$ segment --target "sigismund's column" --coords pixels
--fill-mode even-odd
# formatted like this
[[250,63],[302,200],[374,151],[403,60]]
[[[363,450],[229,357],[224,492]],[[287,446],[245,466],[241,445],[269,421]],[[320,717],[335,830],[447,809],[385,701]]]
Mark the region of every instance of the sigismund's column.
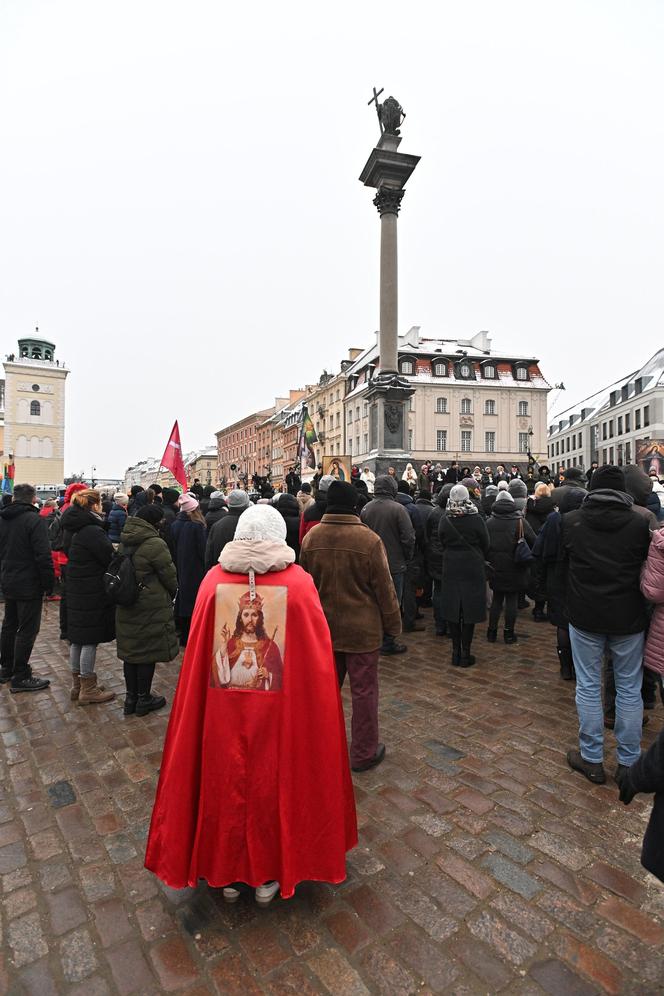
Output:
[[397,152],[401,140],[400,129],[406,114],[392,95],[380,104],[377,97],[383,92],[374,90],[374,96],[370,102],[376,104],[381,134],[359,178],[362,183],[377,190],[373,201],[381,218],[380,299],[379,356],[378,370],[366,395],[370,405],[370,462],[376,472],[382,472],[390,465],[397,466],[410,458],[405,448],[406,402],[413,392],[409,382],[399,376],[398,367],[398,255],[397,222],[405,185],[421,157]]

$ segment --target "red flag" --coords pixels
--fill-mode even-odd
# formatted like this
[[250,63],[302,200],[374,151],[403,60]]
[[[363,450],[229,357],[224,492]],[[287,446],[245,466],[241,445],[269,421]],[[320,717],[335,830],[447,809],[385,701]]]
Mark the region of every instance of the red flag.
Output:
[[183,492],[188,490],[181,445],[178,423],[176,419],[172,431],[161,461],[161,466],[171,472],[178,483],[182,486]]

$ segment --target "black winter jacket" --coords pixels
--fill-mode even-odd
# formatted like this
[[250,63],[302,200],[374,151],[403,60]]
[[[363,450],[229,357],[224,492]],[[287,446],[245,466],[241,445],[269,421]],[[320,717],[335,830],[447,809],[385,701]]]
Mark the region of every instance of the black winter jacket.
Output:
[[218,562],[219,555],[227,543],[233,540],[239,519],[245,508],[232,507],[228,508],[228,513],[215,523],[209,531],[205,551],[205,567],[206,571],[215,566]]
[[283,518],[286,524],[287,533],[286,540],[287,545],[293,550],[297,561],[299,557],[300,549],[299,533],[300,531],[300,507],[295,496],[289,493],[279,495],[279,499],[276,505],[277,510]]
[[442,569],[441,610],[443,618],[451,622],[458,623],[462,615],[464,624],[475,624],[483,622],[486,617],[486,585],[485,562],[489,546],[489,538],[485,521],[478,513],[461,516],[449,516],[443,513],[439,522],[439,540],[443,553]]
[[115,636],[115,606],[106,599],[103,579],[113,554],[113,547],[99,517],[77,505],[73,504],[62,516],[64,548],[68,561],[65,577],[67,624],[67,635],[71,642],[80,645],[95,645],[113,640]]
[[645,630],[647,622],[644,599],[640,590],[640,572],[648,551],[650,536],[648,521],[633,510],[631,498],[624,493],[607,489],[589,492],[581,508],[564,516],[561,537],[563,558],[562,569],[567,615],[572,626],[588,632],[612,635],[629,635]]
[[628,779],[635,792],[655,793],[654,803],[649,822],[644,837],[641,858],[642,865],[664,883],[664,730],[662,730],[647,752],[628,769]]
[[510,502],[496,501],[487,524],[490,542],[487,559],[495,570],[489,582],[493,591],[510,592],[524,592],[528,584],[528,568],[515,563],[514,556],[517,540],[517,533],[519,522],[523,522],[523,535],[531,548],[536,538],[532,529]]
[[53,591],[55,580],[46,520],[40,517],[38,508],[23,502],[13,502],[0,512],[0,579],[3,592],[6,597],[19,600],[37,599]]
[[381,492],[377,482],[373,500],[362,509],[361,519],[383,540],[391,573],[395,574],[404,573],[413,556],[415,544],[415,531],[407,511],[396,499],[396,483],[389,493]]
[[206,528],[203,524],[190,519],[188,513],[182,511],[173,524],[172,533],[176,550],[175,562],[177,570],[178,590],[175,606],[176,615],[185,618],[191,617],[200,585],[205,575]]
[[549,514],[555,510],[555,505],[552,499],[548,496],[528,499],[526,510],[526,520],[536,535],[540,532]]
[[205,522],[208,532],[216,522],[227,515],[228,510],[227,505],[223,497],[211,499],[205,518]]

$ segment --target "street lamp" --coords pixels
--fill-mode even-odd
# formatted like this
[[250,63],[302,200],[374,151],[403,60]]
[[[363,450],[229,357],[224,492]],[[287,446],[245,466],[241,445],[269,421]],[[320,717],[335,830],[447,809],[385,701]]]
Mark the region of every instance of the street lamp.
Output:
[[92,488],[94,488],[96,483],[95,478],[96,471],[96,467],[92,465],[91,472],[92,472],[91,483]]

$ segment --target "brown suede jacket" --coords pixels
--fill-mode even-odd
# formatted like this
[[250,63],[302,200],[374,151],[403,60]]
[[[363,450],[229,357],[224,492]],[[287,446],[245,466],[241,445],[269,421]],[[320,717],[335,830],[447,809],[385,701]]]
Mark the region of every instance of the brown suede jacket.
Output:
[[334,651],[350,653],[371,653],[381,646],[384,633],[396,637],[401,631],[400,611],[382,540],[353,514],[334,514],[326,513],[317,527],[306,534],[300,551],[300,565],[313,577],[331,633]]

